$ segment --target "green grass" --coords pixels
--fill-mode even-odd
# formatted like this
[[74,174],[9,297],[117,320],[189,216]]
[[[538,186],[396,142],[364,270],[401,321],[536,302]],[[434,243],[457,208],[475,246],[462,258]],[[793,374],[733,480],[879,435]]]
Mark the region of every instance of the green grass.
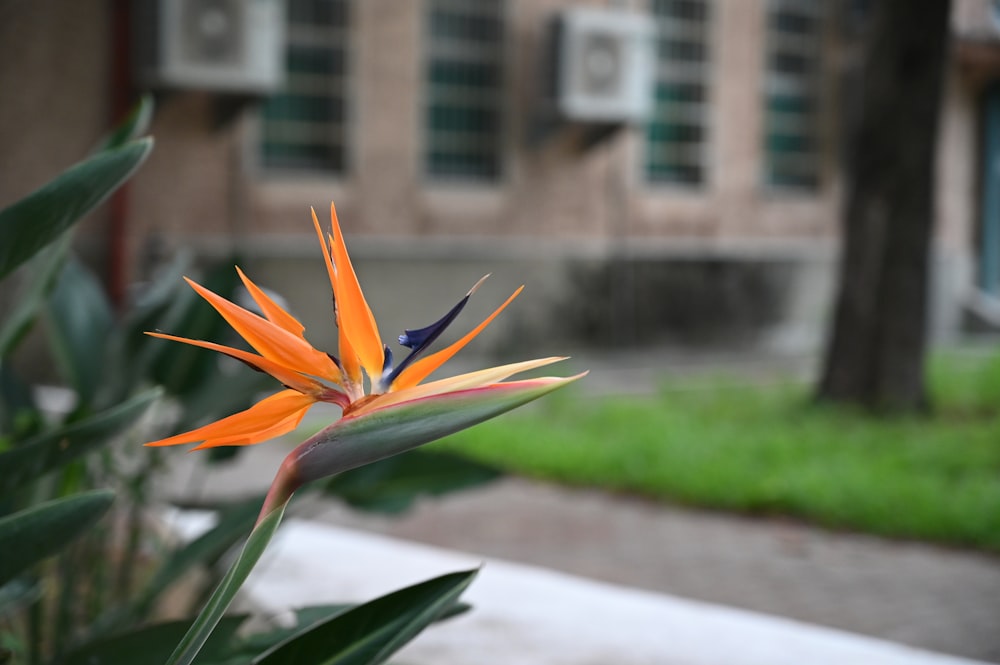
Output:
[[1000,357],[947,356],[934,360],[930,373],[935,410],[932,416],[877,419],[858,411],[810,404],[808,386],[788,384],[761,386],[731,379],[709,378],[667,385],[656,397],[586,398],[580,391],[553,395],[530,409],[483,424],[435,445],[528,476],[579,486],[591,486],[686,504],[747,513],[793,516],[833,527],[1000,551]]

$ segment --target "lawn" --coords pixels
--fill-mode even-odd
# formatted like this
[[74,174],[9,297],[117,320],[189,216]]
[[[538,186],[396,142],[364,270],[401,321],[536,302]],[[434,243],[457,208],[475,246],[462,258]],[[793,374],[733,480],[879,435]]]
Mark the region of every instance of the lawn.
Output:
[[667,383],[656,396],[589,398],[580,390],[552,395],[527,410],[489,422],[433,445],[500,466],[510,472],[572,485],[596,487],[673,502],[757,514],[793,516],[833,527],[1000,551],[1000,356],[946,354],[933,360],[930,373],[935,410],[931,416],[876,419],[861,412],[811,404],[808,386],[789,382],[761,385],[738,379],[719,377]]

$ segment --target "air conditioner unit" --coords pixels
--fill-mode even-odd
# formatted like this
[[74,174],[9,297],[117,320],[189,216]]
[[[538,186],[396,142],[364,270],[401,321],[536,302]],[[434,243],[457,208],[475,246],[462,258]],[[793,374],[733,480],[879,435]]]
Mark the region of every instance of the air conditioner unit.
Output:
[[610,123],[640,122],[650,113],[652,105],[652,81],[654,62],[654,24],[650,17],[621,10],[609,9],[575,8],[562,12],[557,19],[555,36],[556,77],[556,104],[560,115],[569,120],[585,122]]
[[284,32],[285,20],[283,0],[135,0],[133,4],[133,41],[138,84],[150,88],[190,88],[242,94],[263,94],[275,91],[282,84],[284,71]]

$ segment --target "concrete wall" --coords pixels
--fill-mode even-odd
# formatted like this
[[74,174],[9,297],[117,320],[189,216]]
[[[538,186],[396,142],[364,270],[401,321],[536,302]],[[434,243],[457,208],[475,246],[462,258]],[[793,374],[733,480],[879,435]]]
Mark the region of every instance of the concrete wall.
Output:
[[[520,280],[529,282],[526,294],[483,343],[492,348],[510,346],[504,339],[610,343],[751,339],[819,339],[831,280],[799,277],[831,272],[839,188],[834,151],[828,151],[825,185],[818,195],[773,192],[762,185],[762,77],[764,26],[763,1],[716,3],[712,52],[710,147],[712,162],[705,185],[691,188],[648,185],[641,172],[642,132],[627,130],[584,152],[558,131],[537,143],[528,138],[540,109],[545,28],[554,11],[575,3],[510,1],[505,177],[495,185],[457,186],[428,182],[421,169],[423,2],[356,2],[352,166],[342,178],[293,180],[264,172],[255,161],[256,121],[251,114],[231,130],[240,139],[204,152],[197,172],[174,177],[175,158],[162,156],[141,174],[146,200],[162,197],[137,220],[136,237],[149,237],[141,228],[155,229],[172,243],[219,251],[236,243],[257,262],[260,271],[308,310],[302,284],[315,282],[317,271],[299,264],[316,258],[307,208],[314,205],[322,217],[333,198],[374,302],[385,302],[378,315],[400,320],[391,330],[432,320],[484,272],[494,272],[498,292],[485,301],[499,302]],[[773,267],[774,275],[743,295],[747,302],[737,307],[733,286],[742,272],[760,273]],[[766,301],[768,316],[747,317],[737,312]],[[166,181],[199,193],[176,197],[159,186]],[[228,161],[243,166],[226,181],[219,165]],[[671,295],[657,298],[655,287],[670,284]],[[164,111],[162,121],[196,114]],[[413,311],[413,302],[427,303],[429,313]],[[165,104],[193,104],[177,98]],[[240,237],[226,240],[230,228]]]
[[[421,64],[424,6],[422,1],[366,0],[353,4],[354,72],[351,169],[341,178],[286,178],[264,172],[256,162],[257,120],[252,110],[220,126],[216,99],[204,93],[183,92],[160,97],[153,127],[157,148],[131,185],[127,241],[133,278],[147,277],[158,257],[184,246],[212,258],[240,249],[258,280],[288,294],[294,308],[321,337],[329,336],[324,281],[309,220],[309,205],[324,215],[334,199],[360,272],[388,332],[429,322],[454,302],[483,272],[496,274],[476,299],[484,315],[522,280],[530,287],[485,342],[489,348],[506,349],[513,339],[615,343],[741,339],[780,344],[820,342],[833,280],[840,195],[835,114],[828,116],[823,188],[813,196],[773,191],[762,185],[762,77],[765,0],[720,1],[713,4],[710,149],[713,159],[705,186],[693,189],[647,185],[640,171],[641,131],[624,130],[586,153],[574,148],[558,134],[535,144],[528,137],[538,109],[545,23],[555,10],[581,2],[509,0],[509,97],[504,180],[492,186],[456,187],[427,182],[421,170]],[[0,11],[0,165],[0,202],[12,201],[85,153],[109,122],[111,1],[43,0],[6,4]],[[956,303],[969,282],[974,209],[975,95],[960,77],[952,77],[944,117],[939,184],[938,301],[935,329],[954,330]],[[85,248],[99,261],[106,241],[101,214],[85,227]],[[837,76],[830,74],[829,109],[835,109]],[[830,68],[838,67],[836,43],[831,41]]]
[[931,309],[931,329],[934,336],[942,338],[953,336],[960,328],[965,304],[975,283],[978,213],[980,148],[978,90],[958,69],[952,69],[948,76],[939,132],[937,175],[936,222],[934,249],[935,270],[932,274]]
[[6,204],[47,182],[52,176],[81,158],[96,144],[109,124],[110,94],[108,77],[110,26],[103,2],[75,2],[71,0],[45,0],[38,2],[13,2],[0,4],[0,203]]

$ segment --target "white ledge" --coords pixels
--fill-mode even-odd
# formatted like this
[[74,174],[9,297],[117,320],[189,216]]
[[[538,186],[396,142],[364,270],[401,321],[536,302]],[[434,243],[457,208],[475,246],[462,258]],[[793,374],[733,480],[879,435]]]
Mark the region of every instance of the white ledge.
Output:
[[[292,518],[284,525],[244,588],[246,601],[270,617],[306,605],[363,601],[439,575],[483,565],[481,572],[461,599],[474,605],[472,612],[429,628],[404,649],[395,661],[416,665],[744,665],[842,665],[849,662],[870,665],[966,665],[979,662],[920,650],[886,641],[770,616],[602,583],[545,570],[421,545]],[[192,515],[174,524],[189,535],[205,526],[205,522]]]

